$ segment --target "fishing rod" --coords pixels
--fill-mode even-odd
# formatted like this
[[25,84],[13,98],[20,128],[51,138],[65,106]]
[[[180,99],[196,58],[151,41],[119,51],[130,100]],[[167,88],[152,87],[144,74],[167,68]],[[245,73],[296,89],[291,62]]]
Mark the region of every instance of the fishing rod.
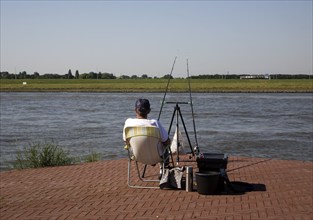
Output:
[[159,120],[161,116],[161,114],[163,107],[165,99],[168,89],[171,77],[172,77],[172,75],[174,67],[177,57],[178,56],[176,56],[173,63],[170,74],[168,78],[168,80],[166,88],[163,99],[161,103],[161,106],[159,114],[158,119]]
[[191,85],[189,71],[189,67],[188,58],[187,60],[187,75],[189,87],[190,102],[192,115],[193,122],[193,126],[194,130],[195,138],[196,145],[194,149],[196,152],[196,154],[199,154],[199,148],[197,138],[197,134],[196,130],[195,119],[193,105],[192,97],[191,92]]
[[[189,93],[190,101],[188,102],[177,102],[165,101],[166,96],[168,91],[169,83],[170,82],[174,67],[177,57],[175,57],[172,68],[167,84],[163,99],[161,103],[161,106],[158,119],[159,120],[161,116],[161,114],[164,104],[173,104],[177,105],[175,106],[168,132],[170,135],[170,133],[175,116],[176,114],[176,129],[175,134],[178,133],[178,126],[179,116],[183,125],[185,132],[190,148],[192,156],[195,156],[195,154],[199,155],[199,150],[197,137],[196,130],[194,115],[193,102],[192,104],[191,86],[189,72],[189,67],[188,58],[187,61],[187,75],[189,87]],[[194,129],[196,146],[192,147],[188,133],[188,132],[186,128],[185,123],[180,110],[179,104],[190,104],[191,106],[192,115],[193,121],[193,127]],[[178,149],[180,145],[179,140],[177,137],[177,162],[179,162],[179,151]]]
[[248,167],[253,166],[257,164],[266,162],[272,160],[270,157],[269,159],[265,159],[260,161],[255,162],[251,164],[246,165],[239,167],[231,169],[227,169],[227,172],[231,172],[236,170]]

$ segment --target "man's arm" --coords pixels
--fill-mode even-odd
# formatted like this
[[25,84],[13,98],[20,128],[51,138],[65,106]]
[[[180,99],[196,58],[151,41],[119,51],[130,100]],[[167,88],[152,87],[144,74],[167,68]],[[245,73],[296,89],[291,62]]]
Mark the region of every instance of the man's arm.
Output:
[[169,137],[165,142],[163,142],[161,143],[165,146],[167,146],[171,144],[171,141]]

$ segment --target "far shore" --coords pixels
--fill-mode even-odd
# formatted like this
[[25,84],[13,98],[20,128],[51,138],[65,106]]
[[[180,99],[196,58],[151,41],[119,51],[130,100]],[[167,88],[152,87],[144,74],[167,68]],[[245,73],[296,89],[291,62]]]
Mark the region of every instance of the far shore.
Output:
[[[143,92],[150,92],[163,93],[166,89],[167,83],[166,79],[92,79],[9,79],[0,79],[0,92],[90,92],[114,92],[118,93]],[[246,80],[232,79],[192,79],[190,82],[191,92],[198,93],[313,93],[313,79],[281,79],[275,80],[253,79]],[[187,79],[171,79],[169,85],[168,92],[181,93],[189,92],[189,83]]]

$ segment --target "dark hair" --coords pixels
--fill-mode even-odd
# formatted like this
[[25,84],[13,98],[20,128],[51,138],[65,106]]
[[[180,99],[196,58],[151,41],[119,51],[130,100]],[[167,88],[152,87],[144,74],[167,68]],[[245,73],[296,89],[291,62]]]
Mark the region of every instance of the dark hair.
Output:
[[135,108],[138,113],[142,116],[147,116],[151,109],[150,108],[150,104],[149,100],[145,99],[141,99],[141,98],[137,100],[135,104]]

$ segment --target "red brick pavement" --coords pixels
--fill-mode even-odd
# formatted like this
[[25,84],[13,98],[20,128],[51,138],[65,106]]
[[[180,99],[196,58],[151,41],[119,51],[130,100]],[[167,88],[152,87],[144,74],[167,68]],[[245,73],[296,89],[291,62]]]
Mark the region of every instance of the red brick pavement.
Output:
[[[127,160],[123,159],[60,167],[8,171],[0,173],[0,219],[123,219],[229,219],[233,220],[240,219],[303,219],[313,220],[312,203],[313,192],[312,179],[313,162],[309,162],[230,157],[228,165],[228,174],[231,181],[240,181],[266,185],[266,191],[254,191],[239,195],[201,195],[196,192],[186,192],[182,190],[138,189],[128,188],[126,181],[127,175]],[[157,166],[153,168],[149,167],[147,175],[156,170]]]

